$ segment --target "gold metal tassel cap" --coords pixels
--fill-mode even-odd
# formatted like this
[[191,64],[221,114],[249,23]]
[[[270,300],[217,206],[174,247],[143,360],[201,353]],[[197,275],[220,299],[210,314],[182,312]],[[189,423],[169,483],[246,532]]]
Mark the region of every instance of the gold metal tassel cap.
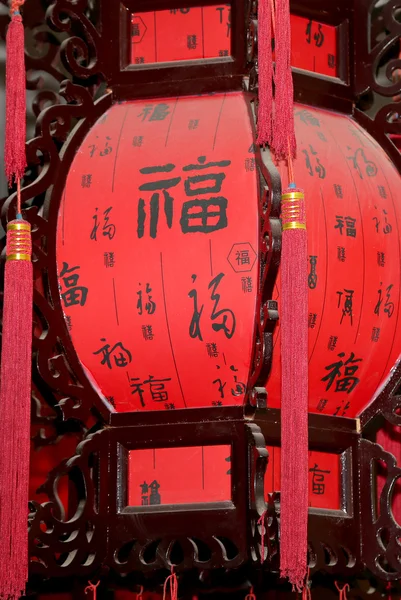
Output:
[[31,231],[30,223],[23,220],[14,220],[7,224],[7,236],[6,259],[8,261],[30,261],[32,252]]
[[305,197],[303,192],[299,190],[294,191],[286,191],[282,196],[282,212],[281,216],[282,220],[282,230],[284,231],[292,229],[306,229],[305,201]]

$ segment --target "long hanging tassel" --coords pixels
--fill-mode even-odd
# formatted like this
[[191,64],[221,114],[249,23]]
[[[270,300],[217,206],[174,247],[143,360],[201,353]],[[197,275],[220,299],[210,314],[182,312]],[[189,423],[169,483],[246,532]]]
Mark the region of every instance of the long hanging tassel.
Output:
[[281,409],[281,491],[280,514],[280,564],[281,576],[289,579],[290,583],[300,590],[303,586],[307,570],[308,477],[308,321],[307,252],[307,240],[304,193],[291,184],[282,197],[282,229],[281,288],[281,350],[282,372]]
[[294,124],[293,105],[293,86],[291,66],[291,42],[290,11],[289,0],[275,0],[275,55],[276,59],[275,78],[275,118],[274,122],[272,146],[277,160],[281,159],[285,159],[289,156],[294,159],[296,152],[296,144]]
[[271,145],[272,141],[273,97],[273,68],[272,45],[272,4],[273,0],[259,0],[258,9],[258,114],[257,129],[258,137],[257,142],[261,145]]
[[8,181],[12,185],[13,179],[22,179],[26,166],[25,142],[26,138],[26,78],[24,48],[24,29],[19,8],[25,0],[13,0],[10,7],[11,21],[7,31],[6,42],[6,110],[5,145],[5,170]]
[[0,598],[18,598],[24,591],[28,575],[28,498],[30,435],[32,316],[33,275],[32,270],[30,224],[18,218],[7,225],[7,261],[5,267],[0,402],[2,417],[0,421],[0,440],[1,446],[0,461]]
[[0,404],[2,415],[0,423],[0,598],[11,600],[18,598],[24,591],[28,576],[28,495],[29,471],[31,375],[33,273],[31,259],[31,245],[30,224],[22,219],[21,208],[20,180],[24,173],[26,161],[25,154],[25,125],[26,121],[24,47],[24,32],[19,8],[24,0],[13,0],[11,7],[12,20],[7,33],[6,94],[6,132],[5,161],[6,173],[10,184],[16,179],[18,189],[17,198],[17,219],[7,225],[7,237],[3,313],[1,378],[0,383]]

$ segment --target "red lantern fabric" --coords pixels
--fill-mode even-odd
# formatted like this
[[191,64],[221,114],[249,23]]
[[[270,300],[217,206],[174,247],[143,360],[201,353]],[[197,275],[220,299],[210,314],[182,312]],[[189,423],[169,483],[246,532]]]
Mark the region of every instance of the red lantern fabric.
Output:
[[133,102],[113,106],[90,131],[71,166],[59,215],[57,238],[57,258],[61,299],[72,340],[79,357],[95,384],[118,412],[243,404],[252,351],[258,274],[258,179],[256,170],[249,100],[241,92],[209,96]]

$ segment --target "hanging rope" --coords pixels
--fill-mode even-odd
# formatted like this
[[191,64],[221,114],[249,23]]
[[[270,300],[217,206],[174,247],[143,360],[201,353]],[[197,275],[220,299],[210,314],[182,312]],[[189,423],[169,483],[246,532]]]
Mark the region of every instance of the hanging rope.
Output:
[[166,600],[167,596],[167,591],[168,585],[170,588],[170,599],[173,600],[178,600],[178,582],[176,574],[174,572],[174,567],[171,567],[171,573],[167,578],[164,584],[163,591],[163,600]]
[[92,592],[92,599],[95,600],[96,600],[97,596],[97,589],[100,583],[100,579],[97,583],[98,584],[94,584],[90,581],[87,583],[89,584],[85,589],[85,594]]

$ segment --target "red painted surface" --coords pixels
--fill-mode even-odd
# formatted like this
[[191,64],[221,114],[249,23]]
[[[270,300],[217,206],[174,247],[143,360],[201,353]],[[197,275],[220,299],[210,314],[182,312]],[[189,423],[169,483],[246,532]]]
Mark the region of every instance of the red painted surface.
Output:
[[176,504],[206,502],[218,502],[231,500],[231,447],[226,445],[197,447],[144,450],[137,450],[129,452],[128,495],[128,506],[141,506],[160,504]]
[[192,60],[225,56],[231,56],[231,7],[229,3],[202,7],[174,9],[136,13],[132,14],[131,41],[131,63],[136,64],[142,64],[168,62],[180,60]]
[[[339,455],[310,451],[309,454],[309,506],[315,508],[321,508],[337,510],[341,509],[341,464]],[[281,449],[278,447],[267,447],[269,454],[269,463],[265,477],[265,495],[281,489],[280,472]]]
[[[309,411],[351,417],[356,417],[371,400],[392,369],[401,354],[401,329],[399,325],[400,299],[400,240],[401,206],[398,200],[400,177],[384,152],[370,136],[348,117],[299,105],[295,109],[298,156],[294,166],[297,185],[305,190],[307,215],[309,270]],[[267,385],[270,407],[280,407],[280,328],[279,324],[275,333],[272,373]],[[280,278],[277,279],[275,297],[280,305]],[[282,170],[284,186],[287,182],[285,169]]]
[[301,16],[291,15],[291,22],[292,41],[291,62],[292,66],[301,69],[333,77],[337,77],[338,71],[337,57],[338,31],[336,27],[310,20]]
[[96,384],[118,411],[161,410],[188,407],[242,404],[250,366],[254,328],[258,262],[258,212],[257,178],[253,148],[254,137],[246,97],[239,92],[225,95],[134,102],[113,106],[92,128],[71,166],[59,215],[57,238],[57,259],[61,298],[72,339],[79,357]]

